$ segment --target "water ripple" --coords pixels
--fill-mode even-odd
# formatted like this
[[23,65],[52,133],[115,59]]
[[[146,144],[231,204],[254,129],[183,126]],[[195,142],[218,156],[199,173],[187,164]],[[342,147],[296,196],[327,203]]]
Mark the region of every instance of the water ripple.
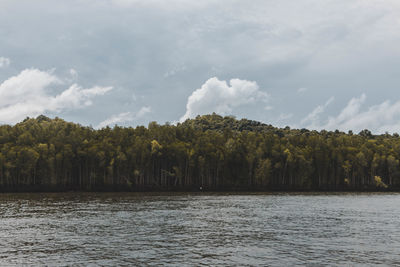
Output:
[[400,265],[400,204],[400,194],[234,194],[153,194],[149,195],[129,193],[109,194],[71,194],[0,194],[0,265],[48,265],[52,266],[67,265],[102,266],[113,265],[216,266],[220,265],[253,266],[267,265],[272,266],[294,266],[298,265],[319,266],[351,266]]

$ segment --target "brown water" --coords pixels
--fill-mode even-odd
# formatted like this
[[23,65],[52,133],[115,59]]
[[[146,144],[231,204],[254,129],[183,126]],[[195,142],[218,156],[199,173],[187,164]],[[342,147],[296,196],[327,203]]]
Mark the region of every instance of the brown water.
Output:
[[188,266],[200,265],[281,266],[307,265],[311,266],[400,265],[400,194],[243,194],[239,195],[219,194],[156,194],[148,195],[129,193],[105,194],[72,194],[0,194],[0,265],[89,265]]

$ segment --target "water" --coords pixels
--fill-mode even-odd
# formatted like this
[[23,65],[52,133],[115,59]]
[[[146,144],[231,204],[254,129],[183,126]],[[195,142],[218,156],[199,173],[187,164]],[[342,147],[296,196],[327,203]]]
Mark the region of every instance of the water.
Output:
[[106,194],[71,194],[0,194],[0,265],[49,265],[53,266],[68,265],[100,266],[104,265],[173,266],[200,266],[204,265],[223,266],[285,266],[306,265],[311,266],[400,265],[400,194],[394,194],[182,194],[153,194],[149,195],[130,193]]

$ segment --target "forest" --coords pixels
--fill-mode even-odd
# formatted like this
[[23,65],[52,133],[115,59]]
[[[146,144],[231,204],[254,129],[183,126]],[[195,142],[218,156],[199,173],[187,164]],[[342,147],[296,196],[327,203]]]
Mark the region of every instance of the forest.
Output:
[[174,125],[168,123],[161,125],[151,121],[148,126],[126,127],[115,126],[96,129],[56,118],[52,119],[42,115],[35,118],[27,118],[14,126],[0,125],[0,191],[180,191],[223,191],[238,190],[261,191],[373,191],[388,190],[395,191],[400,189],[400,139],[398,134],[387,134],[375,135],[366,129],[358,133],[335,131],[312,131],[305,129],[277,128],[267,124],[245,119],[238,120],[231,116],[223,116],[213,114],[196,117]]

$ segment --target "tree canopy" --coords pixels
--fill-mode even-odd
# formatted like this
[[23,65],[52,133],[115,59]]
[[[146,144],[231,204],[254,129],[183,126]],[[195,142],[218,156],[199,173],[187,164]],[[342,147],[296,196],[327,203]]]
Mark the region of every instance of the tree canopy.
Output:
[[230,116],[223,117],[215,114],[196,117],[176,125],[151,123],[146,127],[107,127],[97,130],[57,118],[51,119],[42,115],[36,118],[28,118],[14,126],[6,125],[0,126],[0,191],[37,190],[130,190],[134,191],[151,190],[235,190],[398,190],[400,186],[400,140],[397,134],[373,135],[369,130],[364,130],[357,134],[334,131],[312,131],[304,129],[277,128],[260,122],[244,119],[238,120]]

